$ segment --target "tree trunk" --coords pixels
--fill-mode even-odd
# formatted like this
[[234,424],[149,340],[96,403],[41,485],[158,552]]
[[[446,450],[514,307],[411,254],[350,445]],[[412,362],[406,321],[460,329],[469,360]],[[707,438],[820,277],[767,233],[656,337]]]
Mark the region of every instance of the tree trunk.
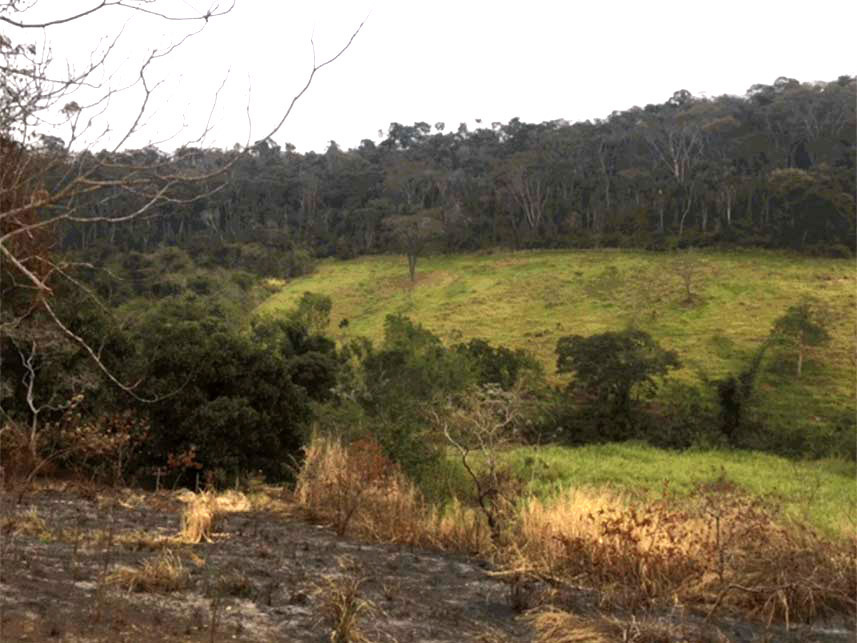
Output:
[[417,260],[417,255],[411,252],[408,256],[408,267],[410,280],[413,284],[415,281],[415,275]]
[[800,378],[802,374],[802,368],[804,356],[804,350],[805,346],[803,340],[803,332],[801,332],[798,338],[798,350],[797,373],[797,377]]
[[686,219],[692,207],[693,197],[691,193],[687,198],[684,208],[679,221],[679,231],[678,235],[680,239],[683,234],[684,227]]

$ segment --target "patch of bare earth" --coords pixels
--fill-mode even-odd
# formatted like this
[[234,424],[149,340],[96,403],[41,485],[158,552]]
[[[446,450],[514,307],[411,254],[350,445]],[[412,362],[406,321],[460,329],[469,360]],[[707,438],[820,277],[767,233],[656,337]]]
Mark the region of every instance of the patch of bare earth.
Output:
[[530,628],[509,605],[507,586],[490,576],[485,563],[459,556],[390,545],[364,544],[337,536],[331,531],[288,516],[281,506],[224,512],[197,545],[180,538],[184,505],[177,494],[132,494],[126,491],[106,496],[54,488],[33,493],[17,506],[11,498],[3,505],[0,556],[0,641],[346,641],[531,641]]

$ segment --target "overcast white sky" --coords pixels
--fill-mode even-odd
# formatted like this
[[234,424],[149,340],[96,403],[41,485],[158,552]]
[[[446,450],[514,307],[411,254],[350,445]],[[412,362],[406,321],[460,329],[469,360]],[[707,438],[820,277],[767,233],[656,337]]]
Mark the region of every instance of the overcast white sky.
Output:
[[[206,145],[228,147],[247,140],[248,85],[253,139],[259,138],[276,123],[290,99],[304,83],[311,63],[310,37],[314,37],[319,60],[341,47],[364,17],[366,25],[344,57],[321,72],[274,141],[295,143],[299,151],[324,150],[331,139],[352,148],[365,138],[375,139],[391,122],[444,121],[450,129],[480,117],[485,125],[517,116],[530,123],[561,118],[573,121],[604,117],[612,111],[664,101],[682,87],[698,95],[741,94],[751,85],[785,75],[804,81],[830,79],[855,72],[854,26],[857,22],[857,2],[850,0],[816,0],[812,2],[752,0],[708,2],[660,0],[487,2],[471,0],[420,2],[408,0],[237,0],[232,14],[212,21],[205,30],[152,69],[151,77],[165,81],[143,134],[130,142],[134,147],[160,141],[185,126],[182,134],[161,146],[167,149],[195,136],[208,117],[215,91],[229,71]],[[163,23],[113,9],[92,20],[47,31],[56,56],[81,60],[100,40],[125,24],[122,44],[110,67],[116,87],[146,52],[176,37],[188,24]],[[34,9],[52,14],[94,4],[96,0],[44,0]],[[161,5],[174,14],[209,7],[208,0],[163,0]],[[116,99],[108,112],[114,129],[134,111],[129,104]]]

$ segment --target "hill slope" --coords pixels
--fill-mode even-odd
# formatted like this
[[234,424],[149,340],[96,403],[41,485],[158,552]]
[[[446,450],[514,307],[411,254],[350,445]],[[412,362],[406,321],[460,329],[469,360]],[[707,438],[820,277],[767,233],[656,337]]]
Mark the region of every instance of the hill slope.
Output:
[[[409,283],[405,258],[393,256],[367,257],[345,262],[323,262],[315,274],[290,282],[258,308],[260,314],[275,315],[291,308],[304,291],[328,294],[333,300],[332,326],[335,331],[341,319],[349,319],[347,335],[364,335],[377,340],[382,336],[384,316],[400,312],[418,321],[449,342],[482,336],[495,343],[530,349],[545,365],[549,377],[556,378],[554,350],[558,337],[571,334],[590,334],[636,324],[679,353],[684,366],[674,379],[691,385],[740,371],[768,334],[774,320],[804,295],[815,297],[829,309],[832,341],[812,358],[798,381],[788,354],[770,351],[759,384],[760,411],[776,423],[827,424],[855,414],[855,341],[854,312],[857,301],[857,275],[852,261],[759,252],[717,253],[694,252],[689,259],[663,254],[608,251],[544,251],[431,257],[419,260],[416,284]],[[692,300],[688,302],[685,278],[689,275]]]

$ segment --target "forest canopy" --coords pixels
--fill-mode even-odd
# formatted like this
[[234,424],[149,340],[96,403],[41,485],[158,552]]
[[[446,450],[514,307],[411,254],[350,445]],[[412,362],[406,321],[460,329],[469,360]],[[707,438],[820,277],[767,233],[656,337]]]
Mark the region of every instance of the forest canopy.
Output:
[[[848,75],[832,81],[808,83],[783,77],[770,84],[754,84],[743,96],[697,97],[682,89],[661,104],[616,111],[600,120],[574,123],[558,120],[533,124],[514,119],[473,130],[437,123],[391,124],[383,141],[364,140],[357,149],[343,150],[332,140],[325,153],[297,153],[292,145],[261,140],[236,162],[229,150],[188,148],[167,152],[152,148],[112,153],[116,163],[154,165],[168,162],[206,172],[231,164],[223,176],[184,185],[182,197],[159,207],[160,216],[123,224],[66,225],[59,236],[63,249],[85,249],[107,241],[112,248],[147,250],[161,243],[193,244],[194,238],[300,245],[315,255],[346,258],[362,254],[404,251],[402,239],[417,239],[422,252],[451,252],[498,246],[518,248],[628,247],[662,249],[691,245],[746,246],[789,249],[825,255],[848,256],[855,250],[855,174],[857,79]],[[110,208],[133,209],[135,194],[124,190],[108,201]],[[103,216],[104,195],[97,203],[77,205],[81,218]],[[49,192],[57,190],[67,176],[59,163]],[[58,154],[56,145],[31,150],[34,155]],[[65,153],[66,162],[86,166],[88,159]]]

